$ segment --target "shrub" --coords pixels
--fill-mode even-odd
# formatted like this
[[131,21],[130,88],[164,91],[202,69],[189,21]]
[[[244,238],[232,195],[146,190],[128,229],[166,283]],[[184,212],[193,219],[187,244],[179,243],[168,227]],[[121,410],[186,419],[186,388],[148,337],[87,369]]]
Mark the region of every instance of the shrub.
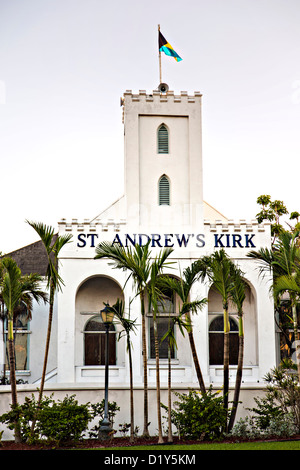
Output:
[[66,396],[63,400],[49,404],[51,406],[43,406],[38,415],[38,421],[37,425],[39,433],[47,439],[51,441],[57,441],[60,443],[73,440],[74,441],[79,440],[88,426],[91,416],[89,409],[89,404],[79,405],[73,396]]
[[[200,391],[190,390],[188,394],[182,394],[175,392],[175,395],[180,399],[173,404],[174,408],[171,411],[171,421],[177,429],[178,433],[181,438],[198,439],[215,439],[221,436],[226,425],[226,411],[223,406],[223,397],[217,397],[218,393],[213,393],[211,388],[204,395]],[[161,405],[166,410],[168,410],[167,406]]]
[[37,406],[34,395],[30,398],[26,397],[23,404],[16,407],[11,407],[11,411],[0,416],[0,421],[7,424],[9,429],[15,429],[15,421],[19,421],[21,437],[23,442],[27,441],[32,442],[44,439],[61,443],[71,440],[78,440],[87,428],[92,416],[89,409],[89,404],[79,405],[74,396],[66,397],[61,401],[55,402],[52,397],[43,397],[40,406],[33,437],[31,434],[31,424],[36,414]]
[[[90,405],[92,410],[92,419],[93,419],[99,416],[100,418],[97,424],[93,427],[89,433],[89,437],[92,438],[98,438],[100,429],[101,423],[104,417],[104,412],[105,400],[103,399],[100,403],[92,404]],[[108,402],[108,418],[111,424],[111,425],[113,429],[115,415],[120,409],[120,407],[118,407],[116,402]]]
[[277,436],[288,437],[296,434],[300,432],[300,389],[297,375],[294,370],[294,366],[291,361],[287,360],[281,363],[279,367],[272,370],[264,377],[268,384],[265,396],[261,398],[254,398],[256,407],[247,410],[253,413],[244,420],[240,419],[233,428],[232,435],[243,437],[266,437]]
[[[31,436],[31,423],[35,417],[37,406],[34,395],[32,394],[31,398],[25,396],[25,400],[23,404],[19,404],[16,406],[11,405],[11,410],[8,412],[0,416],[0,422],[7,424],[8,429],[15,430],[15,423],[18,422],[20,429],[21,438],[23,442],[28,440],[32,441],[36,440],[40,437],[36,428],[35,431],[34,436]],[[41,402],[40,406],[41,410],[44,406],[48,406],[53,400],[51,398],[43,396]]]

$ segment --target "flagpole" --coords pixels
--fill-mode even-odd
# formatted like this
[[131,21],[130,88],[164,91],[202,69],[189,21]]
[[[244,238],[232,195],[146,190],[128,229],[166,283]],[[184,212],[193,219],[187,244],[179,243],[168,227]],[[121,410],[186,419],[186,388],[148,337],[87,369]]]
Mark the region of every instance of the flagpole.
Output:
[[[161,52],[159,47],[159,81],[160,79],[159,83],[162,83],[162,77],[161,62]],[[160,28],[160,23],[158,26],[158,34],[159,36]]]

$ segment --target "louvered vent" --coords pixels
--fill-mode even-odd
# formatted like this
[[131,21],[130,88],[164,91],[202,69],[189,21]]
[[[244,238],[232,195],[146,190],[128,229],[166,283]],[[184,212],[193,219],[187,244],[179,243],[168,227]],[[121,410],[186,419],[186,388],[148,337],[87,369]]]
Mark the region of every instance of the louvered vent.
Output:
[[158,132],[158,153],[161,154],[165,154],[169,153],[169,145],[168,130],[164,124],[163,124],[159,127]]
[[170,186],[168,178],[166,176],[162,176],[159,181],[159,205],[170,205]]

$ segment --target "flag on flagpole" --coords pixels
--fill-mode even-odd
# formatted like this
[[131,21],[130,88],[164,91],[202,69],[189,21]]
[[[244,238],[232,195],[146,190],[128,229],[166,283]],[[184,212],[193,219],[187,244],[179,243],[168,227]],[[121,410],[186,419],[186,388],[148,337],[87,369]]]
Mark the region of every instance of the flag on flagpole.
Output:
[[174,59],[178,62],[182,60],[182,58],[175,52],[173,48],[164,37],[159,30],[159,51],[164,53],[169,56],[174,57]]

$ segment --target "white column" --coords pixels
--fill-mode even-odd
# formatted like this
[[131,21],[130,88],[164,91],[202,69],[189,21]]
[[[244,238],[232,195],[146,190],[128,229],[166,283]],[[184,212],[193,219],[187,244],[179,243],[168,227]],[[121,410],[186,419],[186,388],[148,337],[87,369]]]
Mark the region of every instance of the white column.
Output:
[[61,276],[64,281],[63,292],[58,292],[58,312],[57,353],[57,368],[58,372],[57,379],[59,383],[75,383],[75,306],[76,286],[72,279],[72,260],[64,260],[64,264],[60,266],[60,272]]

